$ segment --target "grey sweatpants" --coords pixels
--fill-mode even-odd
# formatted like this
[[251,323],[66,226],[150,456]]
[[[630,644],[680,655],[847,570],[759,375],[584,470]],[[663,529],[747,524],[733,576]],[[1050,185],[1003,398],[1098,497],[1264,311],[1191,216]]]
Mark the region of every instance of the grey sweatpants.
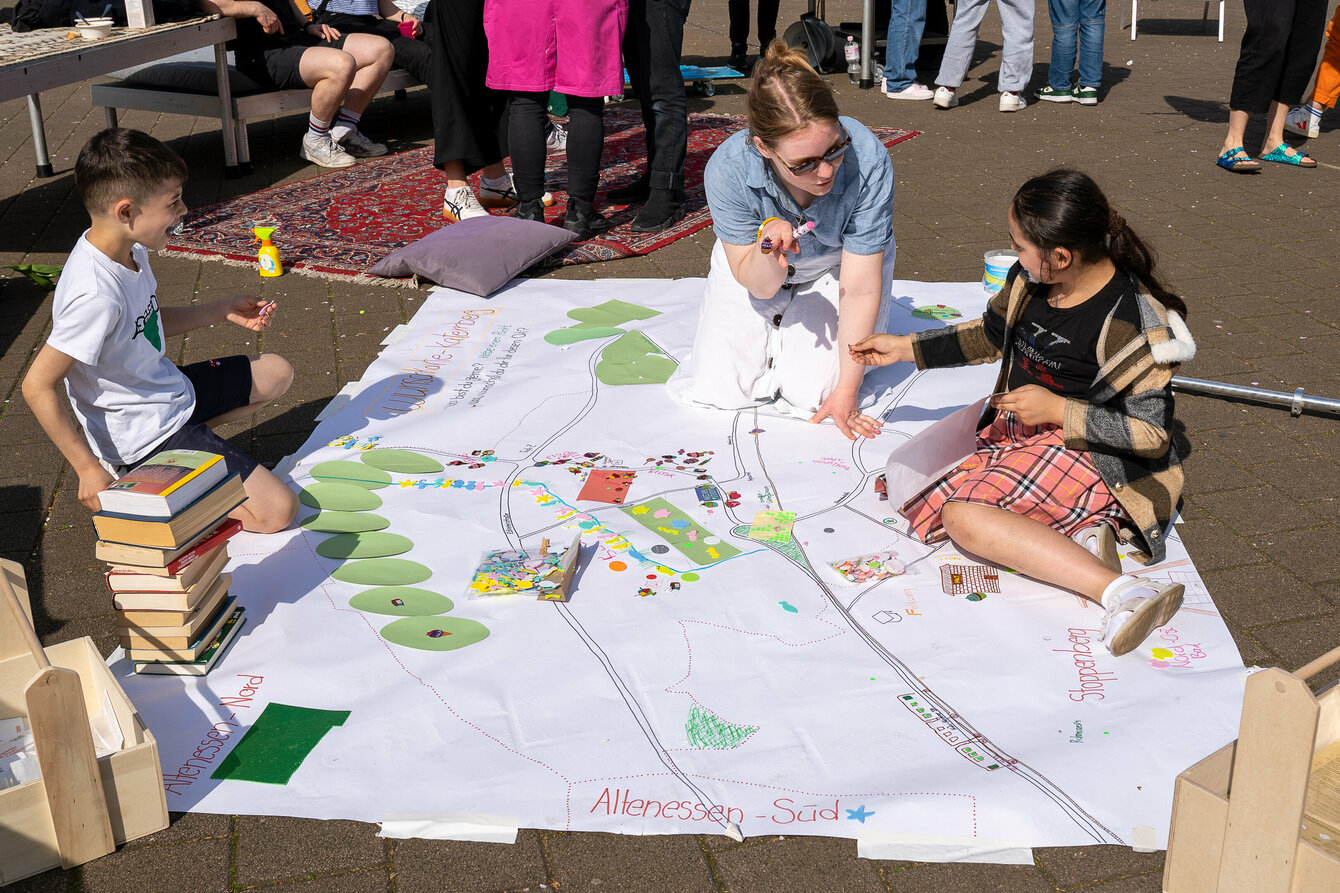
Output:
[[[1035,11],[1035,0],[995,0],[1001,14],[1004,45],[998,83],[1001,92],[1021,92],[1026,88],[1032,72],[1033,62],[1033,19]],[[980,26],[990,0],[959,0],[943,56],[942,64],[935,80],[936,84],[956,89],[960,86],[971,64]]]

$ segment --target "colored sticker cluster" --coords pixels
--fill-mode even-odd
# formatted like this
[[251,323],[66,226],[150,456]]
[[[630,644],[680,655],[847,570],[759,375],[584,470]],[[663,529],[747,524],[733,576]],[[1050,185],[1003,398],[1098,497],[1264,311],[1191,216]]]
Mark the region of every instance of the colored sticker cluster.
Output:
[[848,581],[854,583],[862,583],[884,579],[904,573],[906,569],[904,563],[900,561],[896,553],[890,550],[882,551],[828,563],[831,567]]
[[479,595],[495,595],[553,589],[557,588],[564,574],[564,562],[566,550],[557,552],[547,551],[544,555],[508,549],[486,553],[477,568],[469,585],[470,590]]

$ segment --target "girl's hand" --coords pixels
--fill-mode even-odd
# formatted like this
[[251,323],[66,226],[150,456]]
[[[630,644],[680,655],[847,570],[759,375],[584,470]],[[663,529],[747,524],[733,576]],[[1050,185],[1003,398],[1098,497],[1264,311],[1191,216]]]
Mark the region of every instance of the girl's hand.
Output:
[[401,20],[402,23],[412,23],[411,37],[415,39],[420,38],[423,32],[420,20],[406,13]]
[[993,396],[990,400],[990,405],[999,410],[1012,412],[1023,424],[1032,425],[1052,424],[1058,427],[1063,427],[1066,398],[1038,385],[1030,384]]
[[[313,34],[320,39],[324,41],[333,41],[338,40],[341,36],[341,32],[334,27],[324,24],[310,24],[306,29],[309,34]],[[312,29],[316,29],[314,33]]]
[[910,337],[879,333],[871,335],[848,347],[850,358],[860,364],[868,366],[884,366],[896,362],[910,362],[914,360]]
[[225,319],[252,331],[262,331],[270,326],[277,304],[273,301],[266,301],[247,295],[238,295],[225,300]]
[[760,252],[772,255],[778,265],[785,270],[790,264],[787,254],[800,254],[799,244],[794,235],[794,228],[788,222],[778,219],[770,220],[762,229],[757,242]]
[[881,425],[877,420],[861,413],[857,407],[857,392],[853,390],[836,389],[808,422],[819,425],[825,418],[831,418],[840,431],[850,440],[854,440],[859,436],[872,438],[881,433]]

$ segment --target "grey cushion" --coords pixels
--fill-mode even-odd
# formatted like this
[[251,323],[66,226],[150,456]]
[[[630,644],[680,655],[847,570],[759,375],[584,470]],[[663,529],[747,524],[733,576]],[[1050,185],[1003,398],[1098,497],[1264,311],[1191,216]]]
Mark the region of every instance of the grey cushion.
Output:
[[395,278],[416,274],[440,285],[483,296],[492,294],[525,269],[571,243],[576,235],[557,226],[511,217],[489,216],[468,219],[452,224],[399,249],[377,262],[369,271],[372,275]]
[[[128,75],[122,82],[123,86],[147,88],[206,95],[218,95],[215,64],[211,62],[165,62],[139,69]],[[268,89],[236,69],[230,66],[228,70],[230,88],[234,97],[264,92]]]

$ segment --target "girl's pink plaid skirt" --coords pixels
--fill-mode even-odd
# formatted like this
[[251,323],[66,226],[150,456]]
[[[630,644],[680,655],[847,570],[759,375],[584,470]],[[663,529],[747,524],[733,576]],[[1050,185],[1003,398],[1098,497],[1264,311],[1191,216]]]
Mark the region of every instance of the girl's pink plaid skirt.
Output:
[[1076,451],[1065,448],[1061,429],[1051,425],[1033,426],[1020,423],[1012,413],[998,413],[992,424],[978,434],[976,453],[900,507],[900,514],[910,522],[911,531],[927,544],[947,540],[941,518],[942,505],[950,501],[976,503],[1003,508],[1034,519],[1070,536],[1085,528],[1105,522],[1115,529],[1129,518],[1101,478],[1087,451]]

